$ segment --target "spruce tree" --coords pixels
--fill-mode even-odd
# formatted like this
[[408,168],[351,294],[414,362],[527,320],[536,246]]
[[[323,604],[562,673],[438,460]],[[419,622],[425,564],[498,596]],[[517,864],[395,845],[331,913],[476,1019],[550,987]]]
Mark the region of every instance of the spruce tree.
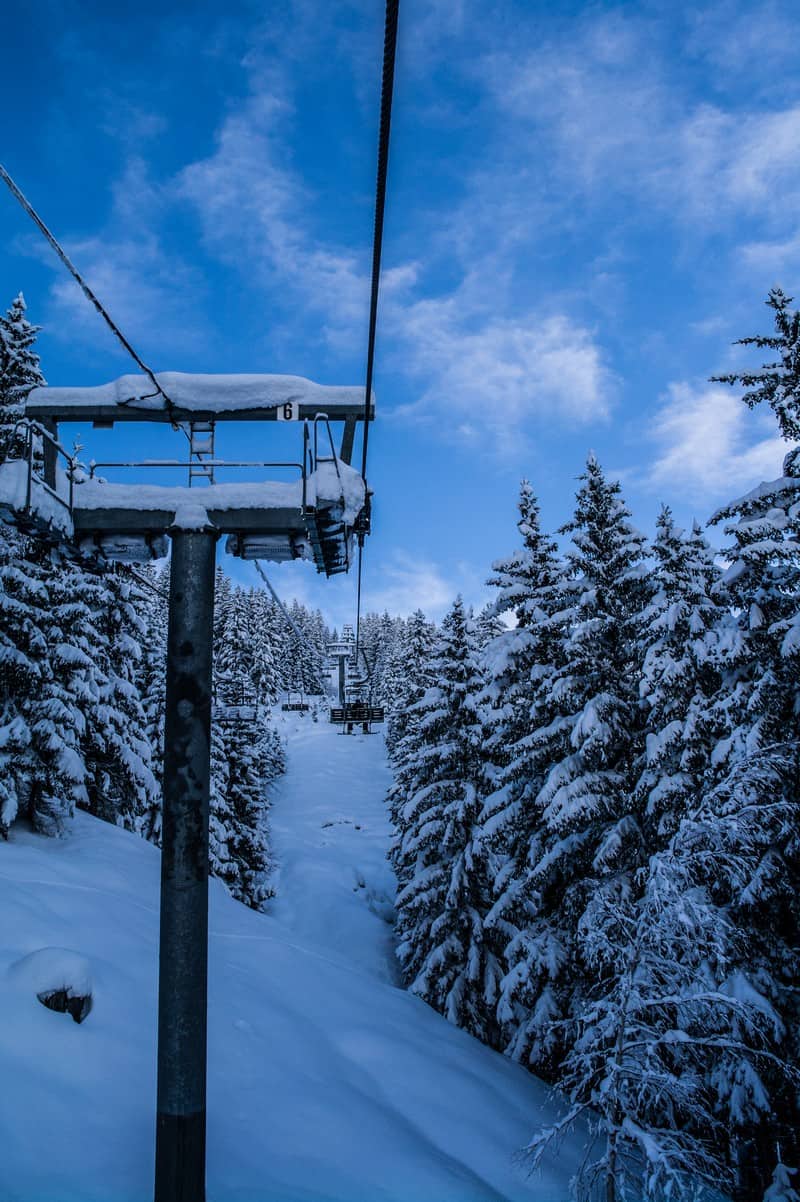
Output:
[[220,580],[221,611],[216,620],[215,696],[216,700],[212,733],[210,856],[211,872],[225,882],[234,897],[257,909],[270,894],[267,880],[269,868],[266,785],[283,770],[283,749],[264,712],[257,707],[259,682],[263,686],[253,642],[253,626],[248,594]]
[[24,452],[24,439],[15,430],[16,423],[24,416],[24,402],[32,388],[45,383],[40,367],[39,355],[33,350],[39,327],[31,324],[27,318],[24,298],[21,292],[12,303],[5,315],[0,314],[0,463],[7,458],[19,457]]
[[518,528],[523,545],[506,559],[496,562],[490,583],[499,590],[492,607],[497,614],[512,613],[517,624],[497,636],[487,647],[488,680],[483,694],[484,710],[487,797],[481,817],[481,838],[500,860],[487,925],[502,950],[504,974],[500,989],[498,1015],[510,1055],[545,1062],[549,1040],[550,978],[558,972],[560,960],[549,923],[539,915],[540,878],[533,871],[544,853],[546,827],[538,798],[551,765],[562,749],[558,699],[552,681],[565,662],[565,572],[554,541],[541,530],[539,505],[528,481],[523,481],[520,492]]
[[535,945],[528,961],[538,969],[528,985],[528,1015],[513,1046],[514,1054],[552,1074],[571,1039],[571,1025],[582,1010],[594,974],[581,957],[579,931],[590,904],[607,892],[627,887],[645,859],[641,821],[632,793],[642,737],[638,683],[641,667],[634,617],[642,610],[646,594],[643,538],[632,526],[617,483],[608,482],[594,456],[590,455],[578,494],[574,519],[562,529],[572,534],[574,549],[567,556],[570,572],[563,664],[551,675],[549,687],[556,709],[547,731],[551,764],[535,802],[543,823],[530,866],[530,917],[535,929]]
[[720,577],[707,542],[696,524],[689,535],[675,526],[669,507],[663,507],[658,519],[653,549],[656,562],[653,580],[655,592],[639,621],[643,658],[640,692],[645,708],[643,718],[647,731],[637,791],[644,808],[648,851],[664,848],[683,817],[695,807],[703,789],[712,754],[721,730],[710,714],[710,703],[720,686],[720,660],[731,634],[731,618],[712,596]]
[[138,688],[144,714],[145,736],[150,749],[151,765],[157,788],[155,803],[149,823],[141,833],[156,844],[161,844],[161,802],[163,789],[164,735],[166,708],[166,672],[168,613],[168,571],[151,568],[148,572],[152,587],[143,594],[141,614],[145,629],[142,654],[138,667]]
[[398,954],[410,988],[450,1020],[485,1041],[494,1043],[498,964],[483,931],[493,865],[477,839],[481,797],[481,728],[476,705],[482,682],[473,633],[469,628],[463,604],[459,597],[444,621],[433,665],[436,681],[419,703],[419,735],[417,787],[398,814],[400,821],[399,860],[402,885],[397,897]]
[[251,589],[247,597],[246,619],[251,660],[251,677],[257,702],[262,705],[271,705],[277,700],[280,684],[277,662],[280,652],[280,639],[273,612],[275,608],[266,593],[259,589]]
[[52,567],[25,557],[26,541],[15,532],[0,528],[0,698],[2,702],[2,725],[0,729],[0,835],[6,837],[16,817],[29,818],[35,830],[48,835],[64,834],[76,805],[87,802],[87,772],[82,750],[86,712],[97,698],[93,646],[96,641],[87,607],[56,585]]
[[[764,1068],[790,1082],[793,1069],[772,1055],[781,1020],[769,1002],[737,969],[737,932],[714,897],[716,868],[731,842],[741,843],[737,816],[716,801],[701,799],[696,810],[683,816],[667,847],[650,858],[641,892],[621,879],[593,899],[579,931],[583,957],[600,983],[578,1015],[575,1036],[565,1060],[560,1083],[574,1104],[556,1128],[538,1133],[530,1147],[536,1162],[553,1138],[584,1112],[595,1135],[573,1189],[578,1199],[600,1196],[612,1202],[638,1197],[659,1202],[674,1198],[701,1199],[717,1191],[737,1195],[739,1183],[730,1147],[732,1126],[746,1114],[769,1121],[771,1100],[763,1087]],[[728,1082],[735,1065],[738,1116],[720,1104],[720,1094],[732,1098]],[[752,1188],[741,1197],[759,1196]]]
[[141,586],[134,588],[126,567],[105,566],[92,572],[81,564],[75,564],[67,576],[67,583],[76,596],[83,590],[94,615],[97,640],[94,649],[94,661],[97,672],[97,701],[87,710],[84,747],[88,776],[88,808],[100,817],[149,837],[153,829],[160,806],[160,789],[152,770],[151,746],[148,738],[147,721],[139,689],[139,669],[146,629],[138,611],[142,604]]
[[392,655],[388,675],[393,684],[392,694],[388,699],[389,711],[387,717],[386,742],[396,775],[402,773],[402,762],[404,755],[403,742],[413,724],[414,708],[434,679],[432,659],[436,628],[426,618],[422,610],[418,609],[410,617]]
[[[742,848],[730,853],[733,864],[747,871],[732,873],[727,863],[720,865],[718,892],[727,905],[742,942],[742,970],[782,1017],[785,1034],[774,1054],[800,1061],[800,1013],[796,985],[800,970],[800,825],[797,802],[800,773],[800,471],[800,455],[796,447],[787,451],[781,476],[724,507],[711,520],[724,523],[732,541],[724,552],[730,564],[723,579],[724,595],[736,618],[736,634],[721,665],[722,682],[711,712],[724,731],[715,751],[709,782],[728,810],[738,813]],[[782,436],[795,442],[800,436],[800,314],[791,308],[791,298],[774,288],[766,302],[774,312],[775,334],[742,339],[743,344],[776,352],[762,367],[718,377],[729,384],[744,384],[743,401],[751,407],[767,402],[775,413]],[[728,1103],[733,1147],[741,1165],[741,1191],[767,1185],[782,1155],[798,1157],[797,1133],[800,1123],[796,1092],[767,1081],[777,1099],[772,1123],[759,1122],[750,1110],[738,1115],[734,1109],[743,1091],[733,1072],[730,1078]],[[791,769],[777,770],[789,758]]]

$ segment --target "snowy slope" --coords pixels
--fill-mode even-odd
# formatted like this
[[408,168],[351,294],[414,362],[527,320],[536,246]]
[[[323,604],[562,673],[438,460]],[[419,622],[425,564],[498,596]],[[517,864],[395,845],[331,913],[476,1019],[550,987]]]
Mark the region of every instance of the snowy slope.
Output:
[[[282,861],[271,914],[259,915],[234,902],[216,881],[211,887],[208,1202],[438,1202],[500,1199],[563,1202],[579,1156],[578,1137],[540,1175],[527,1179],[513,1154],[553,1112],[545,1089],[523,1070],[489,1051],[395,986],[387,903],[392,881],[384,861],[387,827],[381,801],[387,778],[380,737],[347,739],[305,716],[288,722],[290,768],[273,805],[274,843]],[[0,1194],[4,1202],[144,1202],[152,1195],[159,852],[135,837],[80,814],[70,837],[60,843],[15,830],[10,843],[0,845]],[[88,958],[95,991],[95,1008],[82,1026],[37,1004],[25,973],[7,971],[20,958],[46,945],[67,948]]]

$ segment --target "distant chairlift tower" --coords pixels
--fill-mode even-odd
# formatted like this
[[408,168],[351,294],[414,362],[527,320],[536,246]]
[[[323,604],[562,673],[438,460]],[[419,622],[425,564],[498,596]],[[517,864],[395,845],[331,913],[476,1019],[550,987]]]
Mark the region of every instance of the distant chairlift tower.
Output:
[[[350,465],[355,423],[366,415],[362,388],[327,388],[293,376],[196,376],[165,372],[157,378],[163,393],[153,393],[153,379],[132,374],[98,388],[34,388],[26,402],[25,457],[0,464],[0,518],[53,543],[77,546],[83,553],[126,562],[141,562],[165,553],[168,537],[172,542],[167,663],[159,971],[158,1074],[155,1202],[203,1202],[205,1189],[209,787],[215,546],[224,533],[227,552],[245,559],[310,559],[326,577],[349,570],[355,544],[369,529],[369,497],[362,474]],[[129,422],[154,422],[182,426],[189,433],[189,459],[95,464],[87,480],[58,441],[59,423],[79,422],[107,428]],[[215,425],[233,420],[266,423],[278,420],[301,423],[301,442],[295,462],[226,463],[215,458]],[[143,469],[188,468],[189,486],[107,483],[93,469]],[[216,468],[276,470],[291,478],[216,484]],[[345,422],[341,450],[334,449],[332,422]]]
[[338,698],[340,707],[345,704],[345,696],[346,668],[354,658],[356,641],[353,626],[345,623],[342,629],[342,633],[339,639],[331,642],[327,645],[326,650],[329,660],[337,665],[338,671]]

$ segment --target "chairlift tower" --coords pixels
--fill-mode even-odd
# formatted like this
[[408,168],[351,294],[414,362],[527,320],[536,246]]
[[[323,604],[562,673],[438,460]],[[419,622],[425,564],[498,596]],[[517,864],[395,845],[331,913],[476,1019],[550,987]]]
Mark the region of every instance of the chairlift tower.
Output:
[[338,698],[340,707],[345,704],[346,673],[347,667],[354,658],[356,642],[352,625],[345,624],[342,629],[342,633],[339,639],[328,643],[326,647],[326,653],[330,661],[335,662],[338,668]]
[[[369,495],[363,475],[350,465],[355,425],[367,415],[362,388],[323,387],[292,376],[197,376],[167,373],[158,376],[159,394],[146,376],[126,376],[100,388],[34,388],[26,401],[25,458],[0,463],[0,518],[40,537],[109,560],[139,563],[164,554],[171,541],[164,767],[159,967],[158,1066],[155,1202],[203,1202],[205,1194],[209,789],[215,551],[218,537],[226,535],[226,551],[243,559],[310,560],[328,577],[350,568],[355,544],[369,530]],[[109,429],[128,422],[165,423],[186,428],[190,438],[189,459],[94,464],[87,480],[58,440],[59,424],[77,422]],[[229,421],[300,423],[297,460],[228,462],[215,458],[215,427]],[[290,478],[217,484],[215,469],[250,468]],[[140,474],[151,468],[188,470],[189,485],[148,485]],[[117,469],[138,472],[134,484],[108,483],[96,472]],[[345,423],[338,453],[331,429],[334,422]]]

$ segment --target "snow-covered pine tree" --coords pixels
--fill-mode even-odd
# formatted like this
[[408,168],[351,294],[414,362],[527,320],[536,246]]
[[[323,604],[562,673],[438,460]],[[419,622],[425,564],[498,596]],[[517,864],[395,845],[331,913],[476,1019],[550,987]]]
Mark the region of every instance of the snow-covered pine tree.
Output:
[[508,557],[495,563],[489,583],[499,590],[492,608],[497,615],[513,614],[517,625],[500,633],[486,648],[487,681],[482,698],[487,799],[481,817],[481,839],[498,857],[499,870],[493,885],[493,905],[485,923],[502,949],[504,972],[499,998],[498,1015],[509,1055],[527,1059],[532,1053],[540,1067],[545,1061],[549,1029],[545,1020],[551,1005],[547,981],[560,969],[559,945],[554,941],[549,921],[538,917],[539,882],[533,878],[532,866],[540,864],[546,827],[537,801],[550,766],[563,750],[558,697],[552,687],[555,675],[564,665],[565,571],[554,541],[541,530],[539,504],[529,483],[523,480],[520,491],[518,528],[523,545]]
[[654,592],[639,621],[640,639],[644,652],[640,694],[645,706],[646,739],[637,791],[643,804],[649,853],[665,847],[682,817],[694,809],[705,784],[710,758],[720,732],[710,713],[710,702],[720,686],[719,661],[731,637],[729,613],[711,598],[720,575],[707,542],[696,524],[689,535],[675,525],[669,507],[663,507],[656,522]]
[[379,686],[377,696],[386,709],[387,724],[384,730],[388,750],[390,750],[390,734],[389,729],[392,725],[397,699],[404,690],[406,678],[406,669],[402,657],[402,649],[407,639],[407,621],[399,617],[392,619],[391,635],[384,644],[381,654]]
[[234,819],[234,809],[230,797],[229,781],[230,765],[228,733],[224,724],[216,717],[211,722],[210,753],[209,829],[209,869],[212,875],[223,881],[233,895],[237,895],[241,878],[240,869],[234,854],[237,838]]
[[[761,1082],[765,1068],[791,1082],[792,1067],[775,1059],[773,1050],[782,1022],[768,1000],[738,971],[738,933],[714,898],[716,867],[734,845],[744,849],[739,817],[719,799],[701,799],[697,810],[682,817],[667,848],[650,857],[640,894],[623,877],[594,896],[578,929],[583,958],[600,983],[578,1017],[576,1037],[566,1057],[561,1082],[574,1104],[557,1128],[538,1133],[530,1145],[535,1163],[559,1130],[587,1111],[595,1137],[574,1187],[577,1199],[600,1197],[615,1202],[635,1197],[654,1202],[706,1198],[718,1191],[735,1194],[740,1183],[730,1153],[730,1110],[719,1108],[720,1087],[736,1064],[739,1109],[744,1112],[769,1114],[770,1099]],[[741,1194],[742,1199],[760,1196],[752,1191]]]
[[589,903],[605,892],[624,888],[645,860],[640,817],[632,794],[642,737],[638,688],[642,653],[636,637],[635,616],[643,610],[647,592],[643,538],[632,526],[617,483],[608,482],[593,454],[589,456],[578,495],[574,519],[562,529],[573,536],[574,550],[568,554],[570,603],[565,613],[567,633],[563,646],[564,662],[550,679],[553,718],[547,731],[552,764],[534,804],[542,815],[542,832],[537,841],[529,879],[530,920],[535,924],[538,974],[530,986],[528,1016],[512,1046],[514,1054],[550,1075],[572,1040],[570,1026],[582,1011],[594,975],[581,957],[579,930]]
[[375,657],[372,684],[374,702],[385,706],[393,698],[394,682],[392,675],[392,666],[395,647],[404,627],[402,620],[393,618],[386,610],[380,618],[377,649]]
[[87,801],[86,770],[81,745],[85,729],[84,713],[96,698],[89,613],[85,606],[52,587],[52,569],[23,556],[26,540],[0,526],[0,697],[2,701],[0,738],[0,832],[5,838],[17,816],[29,819],[37,831],[50,835],[63,835],[76,805]]
[[252,662],[251,676],[257,702],[263,705],[270,705],[276,701],[280,688],[280,680],[277,664],[279,659],[281,639],[274,612],[276,608],[265,591],[261,589],[250,589],[247,598],[247,620]]
[[252,642],[253,629],[248,597],[241,588],[222,588],[223,610],[217,622],[218,648],[215,663],[215,693],[217,701],[212,734],[212,770],[210,852],[211,871],[225,881],[234,897],[257,909],[269,894],[267,879],[269,869],[266,784],[283,770],[283,748],[262,708],[253,718],[239,708],[257,706],[256,662]]
[[7,458],[19,457],[24,449],[24,440],[14,429],[16,424],[24,415],[24,402],[31,389],[45,383],[40,367],[39,357],[33,348],[40,328],[30,323],[27,318],[24,297],[20,292],[4,315],[0,314],[0,463]]
[[221,719],[219,723],[225,758],[224,782],[217,782],[217,798],[224,792],[226,801],[224,850],[229,858],[225,860],[220,847],[216,852],[224,871],[224,879],[234,897],[255,909],[260,909],[271,893],[267,882],[270,869],[267,808],[265,786],[267,776],[274,770],[269,758],[274,750],[269,734],[269,728],[258,723],[245,722],[235,719]]
[[[718,512],[711,521],[725,524],[733,543],[724,550],[730,563],[723,580],[725,595],[737,618],[738,638],[723,665],[723,681],[712,711],[725,732],[715,751],[711,783],[728,796],[728,807],[741,807],[741,829],[747,828],[751,852],[738,858],[751,872],[747,881],[720,870],[720,891],[726,895],[732,919],[743,941],[742,970],[782,1017],[786,1035],[775,1053],[800,1062],[800,1006],[796,985],[800,972],[800,822],[797,805],[800,749],[800,447],[788,449],[781,478],[765,483]],[[751,407],[766,402],[774,411],[783,437],[794,442],[800,438],[800,314],[780,289],[773,289],[766,303],[774,311],[775,334],[742,339],[742,343],[775,352],[774,358],[758,368],[717,377],[726,383],[745,385],[743,401]],[[797,1092],[772,1085],[775,1113],[769,1124],[733,1113],[742,1094],[734,1075],[728,1082],[730,1127],[741,1170],[742,1193],[765,1187],[782,1155],[795,1164],[800,1153],[796,1133],[800,1128]],[[765,768],[775,756],[782,761],[788,753],[794,758],[794,770],[780,775],[782,786],[776,793],[773,773]],[[741,787],[730,784],[743,776],[747,780],[746,801]]]
[[75,562],[67,574],[67,585],[77,595],[83,590],[94,616],[94,624],[99,640],[94,649],[97,701],[87,710],[84,749],[88,778],[88,809],[99,816],[149,838],[157,825],[160,808],[160,786],[152,770],[152,756],[138,679],[146,628],[138,612],[143,606],[142,586],[134,585],[125,566],[98,566],[93,569]]
[[152,567],[146,572],[152,586],[144,592],[141,604],[141,615],[145,629],[143,648],[138,674],[138,688],[144,713],[145,735],[150,749],[151,767],[157,783],[156,803],[149,828],[141,831],[145,837],[159,845],[161,837],[161,803],[163,782],[164,736],[166,705],[166,667],[168,620],[168,570]]
[[[11,825],[18,816],[29,819],[37,831],[52,835],[63,834],[76,804],[86,802],[86,767],[81,747],[85,731],[85,711],[97,695],[92,650],[91,616],[86,606],[76,601],[74,610],[67,610],[74,600],[56,586],[63,566],[60,560],[9,526],[0,525],[0,782],[0,835],[7,837]],[[0,460],[20,453],[23,444],[13,432],[31,387],[44,383],[34,345],[37,328],[28,322],[21,294],[0,320]]]
[[[791,309],[793,298],[788,296],[778,287],[773,287],[765,303],[774,312],[774,334],[751,336],[738,340],[737,344],[776,351],[778,357],[758,368],[727,373],[712,377],[713,381],[732,385],[742,384],[746,390],[741,399],[751,408],[766,402],[775,414],[782,437],[788,442],[794,444],[800,443],[800,328],[800,311]],[[800,447],[791,452],[793,463],[800,458]],[[786,473],[795,479],[797,472]]]
[[504,627],[495,610],[494,604],[490,602],[485,605],[475,614],[470,613],[474,630],[477,648],[482,653],[495,638],[503,632]]
[[311,612],[305,610],[301,628],[305,636],[302,647],[302,676],[304,692],[310,696],[320,696],[323,690],[322,682],[325,671],[326,647],[329,636],[321,611],[318,609]]
[[253,632],[247,595],[240,586],[228,590],[225,596],[218,633],[218,645],[214,665],[217,697],[220,701],[238,704],[255,704],[257,696],[255,657],[252,639]]
[[[403,742],[413,722],[413,709],[434,679],[431,663],[435,638],[435,626],[425,618],[423,611],[418,608],[407,621],[402,635],[398,640],[387,671],[393,687],[387,699],[388,710],[386,733],[386,740],[396,777],[402,776]],[[401,784],[401,792],[406,788]]]
[[495,1013],[499,967],[484,934],[484,918],[489,905],[492,864],[476,838],[481,804],[481,728],[476,706],[482,680],[472,633],[460,597],[444,620],[432,667],[436,681],[417,705],[416,725],[419,735],[415,789],[397,811],[399,834],[396,856],[401,884],[397,898],[398,955],[410,988],[450,1020],[488,1043],[496,1042]]

